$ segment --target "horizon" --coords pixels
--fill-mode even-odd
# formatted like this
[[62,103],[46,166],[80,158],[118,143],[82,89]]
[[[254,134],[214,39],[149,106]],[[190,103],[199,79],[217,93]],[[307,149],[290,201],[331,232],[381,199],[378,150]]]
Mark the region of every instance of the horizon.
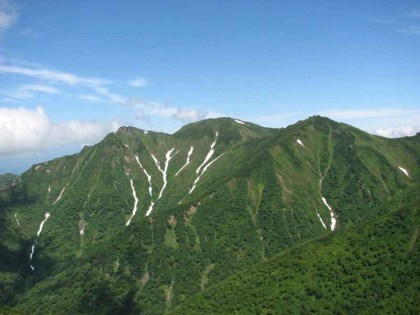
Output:
[[232,117],[267,127],[282,128],[313,115],[319,115],[351,125],[369,133],[387,137],[400,137],[414,135],[420,131],[420,96],[418,92],[420,77],[420,2],[382,1],[354,1],[345,3],[300,1],[286,3],[249,1],[244,3],[213,1],[167,3],[159,1],[127,1],[122,4],[94,0],[89,2],[0,0],[0,173],[21,173],[37,163],[66,155],[78,153],[84,145],[93,145],[123,125],[161,132],[172,133],[189,123],[209,118]]

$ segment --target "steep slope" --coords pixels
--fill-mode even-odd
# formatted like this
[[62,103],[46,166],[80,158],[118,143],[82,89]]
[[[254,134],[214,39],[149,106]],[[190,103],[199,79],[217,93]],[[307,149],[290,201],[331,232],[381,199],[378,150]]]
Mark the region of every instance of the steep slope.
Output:
[[420,256],[418,237],[420,219],[418,202],[393,213],[373,220],[367,223],[318,238],[283,253],[269,260],[242,271],[212,287],[208,290],[191,298],[175,309],[170,314],[288,314],[297,313],[330,314],[334,313],[379,314],[387,313],[394,314],[411,314],[418,313],[420,309],[418,298],[420,287],[418,280],[420,270],[418,263]]
[[26,313],[57,313],[64,309],[67,313],[124,312],[162,313],[185,301],[191,295],[204,290],[246,267],[271,257],[293,246],[329,232],[355,226],[415,200],[419,185],[419,137],[393,140],[372,136],[354,128],[320,117],[313,117],[284,129],[270,129],[229,118],[207,120],[185,126],[173,135],[145,131],[130,127],[123,127],[94,146],[85,148],[78,154],[33,166],[9,192],[3,200],[1,214],[2,222],[0,256],[7,257],[0,270],[5,280],[0,282],[0,289],[7,297],[1,303],[12,305]]

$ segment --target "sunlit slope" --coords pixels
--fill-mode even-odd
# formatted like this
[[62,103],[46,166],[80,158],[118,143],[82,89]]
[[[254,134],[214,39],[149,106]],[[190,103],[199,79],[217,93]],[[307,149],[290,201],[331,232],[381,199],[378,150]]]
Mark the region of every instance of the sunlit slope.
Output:
[[170,314],[262,314],[266,313],[283,314],[303,313],[326,314],[339,313],[388,314],[411,314],[418,313],[420,309],[418,298],[420,288],[419,281],[420,270],[418,265],[419,257],[418,231],[420,222],[418,203],[403,208],[400,210],[360,225],[315,239],[238,273],[188,300],[180,306],[174,309]]
[[8,258],[2,266],[5,296],[13,296],[1,302],[11,305],[19,304],[21,311],[39,313],[57,312],[63,307],[70,313],[92,313],[104,299],[111,302],[101,312],[142,310],[146,314],[162,313],[181,303],[193,294],[203,291],[242,269],[315,237],[356,225],[383,215],[417,199],[420,149],[418,136],[400,139],[386,139],[370,135],[352,127],[321,117],[313,117],[283,129],[271,129],[229,118],[211,119],[188,125],[173,135],[145,131],[130,127],[123,127],[96,145],[85,148],[78,154],[35,165],[21,176],[20,182],[10,188],[8,196],[2,199],[1,255]]

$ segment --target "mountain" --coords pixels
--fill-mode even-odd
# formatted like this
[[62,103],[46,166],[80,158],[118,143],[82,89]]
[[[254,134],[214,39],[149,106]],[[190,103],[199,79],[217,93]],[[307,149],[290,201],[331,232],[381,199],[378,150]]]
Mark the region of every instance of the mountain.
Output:
[[13,183],[14,180],[19,178],[19,176],[14,174],[9,173],[5,173],[7,174],[0,175],[0,190],[5,190],[8,185]]
[[[181,304],[192,305],[213,289],[220,288],[239,272],[251,267],[267,266],[279,256],[306,246],[317,249],[317,239],[350,239],[359,226],[366,226],[411,204],[418,204],[420,151],[420,136],[390,139],[370,135],[353,127],[317,115],[283,129],[266,128],[231,118],[210,119],[187,125],[172,135],[125,127],[108,135],[98,144],[85,148],[79,153],[32,166],[0,199],[0,304],[22,313],[114,314],[123,313],[160,314],[183,309]],[[300,281],[295,276],[289,283]]]

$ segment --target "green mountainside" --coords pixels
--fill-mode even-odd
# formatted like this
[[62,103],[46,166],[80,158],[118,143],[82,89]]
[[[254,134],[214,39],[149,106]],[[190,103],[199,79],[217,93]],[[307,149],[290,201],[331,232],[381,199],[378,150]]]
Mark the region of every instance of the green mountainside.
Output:
[[[196,305],[201,298],[215,296],[212,290],[234,279],[230,277],[245,269],[252,273],[250,266],[269,266],[280,257],[295,257],[288,252],[307,246],[319,247],[317,239],[331,240],[326,255],[340,237],[347,242],[359,227],[368,226],[405,206],[419,203],[420,136],[390,139],[370,135],[355,128],[317,115],[283,129],[271,129],[229,118],[210,119],[187,125],[172,135],[125,127],[108,135],[98,144],[85,148],[77,154],[34,165],[0,196],[0,304],[16,312],[40,314],[125,314],[129,313],[162,314],[186,305]],[[363,243],[354,251],[365,250],[367,245]],[[301,280],[297,277],[290,277],[290,283]],[[408,212],[408,222],[416,217]],[[395,233],[403,238],[396,224]],[[328,263],[335,264],[331,257]]]
[[419,273],[420,247],[416,241],[418,236],[420,220],[418,203],[363,224],[322,236],[284,252],[269,260],[255,265],[219,283],[175,308],[171,314],[347,314],[418,314],[420,310],[419,296],[420,286],[418,279]]

